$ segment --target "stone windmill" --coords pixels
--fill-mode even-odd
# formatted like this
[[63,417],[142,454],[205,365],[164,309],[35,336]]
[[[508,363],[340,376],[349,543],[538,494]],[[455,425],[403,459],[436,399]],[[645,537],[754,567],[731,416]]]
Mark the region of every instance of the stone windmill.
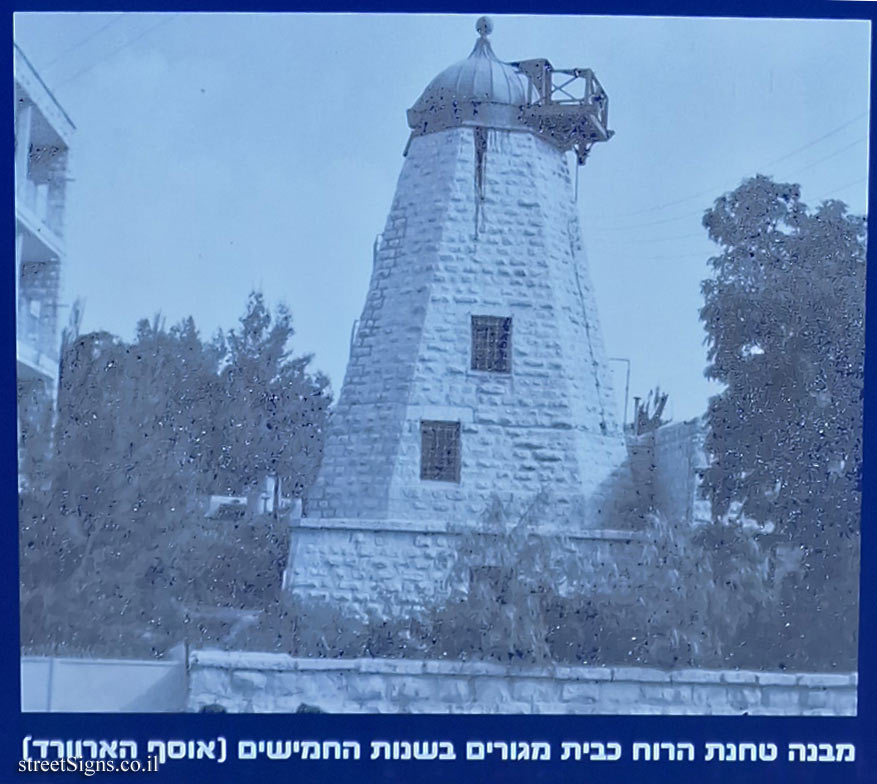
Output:
[[538,494],[545,500],[545,527],[598,538],[609,528],[619,528],[612,503],[625,472],[626,452],[581,239],[568,152],[582,165],[594,144],[608,140],[608,97],[590,69],[558,70],[544,59],[510,63],[497,59],[488,40],[492,23],[484,17],[477,22],[479,37],[469,57],[439,73],[408,112],[411,134],[387,224],[376,246],[371,282],[327,440],[322,467],[295,528],[284,584],[292,593],[376,608],[420,603],[440,589],[455,528],[479,520],[489,500],[498,497],[507,508],[520,508]]

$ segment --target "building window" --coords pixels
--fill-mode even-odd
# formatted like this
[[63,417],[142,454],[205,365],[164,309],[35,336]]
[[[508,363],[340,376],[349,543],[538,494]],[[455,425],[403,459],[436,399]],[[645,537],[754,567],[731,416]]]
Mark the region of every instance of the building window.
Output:
[[421,466],[420,477],[424,480],[459,482],[461,461],[460,423],[447,421],[421,421]]
[[471,333],[471,370],[511,373],[511,341],[512,321],[511,317],[477,316],[472,316]]

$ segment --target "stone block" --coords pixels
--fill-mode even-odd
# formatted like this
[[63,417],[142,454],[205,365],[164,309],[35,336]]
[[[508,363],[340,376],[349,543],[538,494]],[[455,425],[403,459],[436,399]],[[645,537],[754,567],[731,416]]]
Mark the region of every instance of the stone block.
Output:
[[670,682],[705,684],[719,684],[722,680],[722,672],[714,670],[686,669],[681,669],[670,671]]
[[692,686],[692,703],[703,707],[705,713],[713,713],[719,710],[732,708],[728,698],[728,689],[732,687],[710,683],[697,683]]
[[728,687],[727,692],[727,698],[729,706],[736,712],[743,713],[748,711],[752,708],[761,705],[762,701],[762,690],[754,686],[747,686],[736,684]]
[[209,668],[198,668],[190,671],[189,679],[190,689],[192,693],[222,697],[232,693],[231,684],[231,674],[228,670]]
[[263,690],[267,683],[267,677],[264,673],[255,671],[243,670],[245,671],[236,671],[232,673],[231,680],[231,687],[246,692],[257,690]]
[[856,685],[856,679],[853,673],[802,673],[797,675],[797,684],[806,687],[848,687]]
[[267,672],[267,680],[263,688],[270,691],[276,695],[280,695],[296,689],[301,681],[306,679],[308,675],[300,675],[299,672],[293,669],[279,671]]
[[425,671],[425,662],[419,660],[409,659],[362,659],[357,661],[357,668],[363,672],[398,675],[419,675]]
[[574,682],[566,682],[561,685],[561,701],[579,704],[593,704],[597,702],[600,696],[599,685],[596,683]]
[[832,694],[825,688],[812,687],[802,690],[801,697],[801,706],[806,709],[821,708],[826,708],[830,706]]
[[508,682],[501,678],[475,677],[470,681],[473,687],[475,703],[487,713],[503,704],[513,702]]
[[355,659],[306,658],[300,658],[296,660],[296,669],[305,672],[318,671],[356,671],[360,670],[360,664],[361,660]]
[[471,703],[474,697],[473,689],[469,681],[459,677],[454,678],[438,677],[435,682],[436,685],[434,693],[437,700],[445,705],[465,705]]
[[757,681],[757,673],[753,671],[741,670],[737,671],[722,671],[721,678],[725,683],[734,684],[755,684]]
[[358,703],[370,703],[385,698],[387,694],[387,678],[379,675],[358,674],[347,679],[345,686],[345,696]]
[[853,688],[832,688],[827,690],[828,702],[827,707],[834,711],[838,715],[856,715],[857,707],[857,690]]
[[666,706],[643,703],[637,703],[636,705],[632,706],[629,712],[633,715],[665,715],[675,713],[675,706]]
[[693,698],[692,692],[693,686],[686,684],[641,683],[639,687],[640,701],[645,704],[668,706],[691,703]]
[[555,677],[566,679],[588,681],[594,681],[611,680],[613,672],[612,668],[606,667],[590,667],[586,666],[578,667],[571,667],[559,666],[554,669]]
[[620,705],[625,706],[631,706],[639,703],[641,697],[640,686],[638,683],[627,683],[619,681],[605,681],[598,684],[599,701],[601,705],[616,707]]
[[760,685],[767,686],[795,686],[798,680],[798,676],[794,674],[771,672],[757,672],[757,681]]
[[570,703],[559,701],[546,701],[533,704],[524,712],[541,715],[573,715],[578,712],[582,712],[575,710],[576,706]]
[[766,708],[771,709],[775,709],[786,714],[792,714],[799,713],[803,707],[803,691],[794,687],[780,686],[764,686],[762,693],[762,705]]
[[632,681],[644,682],[667,683],[671,680],[668,672],[656,669],[641,667],[619,667],[612,669],[612,680],[623,681],[627,682]]
[[413,676],[400,675],[396,676],[387,676],[387,700],[410,710],[409,706],[411,702],[435,704],[439,701],[437,697],[438,685],[434,679]]
[[550,678],[513,678],[511,682],[511,696],[513,700],[535,704],[560,700],[560,690]]

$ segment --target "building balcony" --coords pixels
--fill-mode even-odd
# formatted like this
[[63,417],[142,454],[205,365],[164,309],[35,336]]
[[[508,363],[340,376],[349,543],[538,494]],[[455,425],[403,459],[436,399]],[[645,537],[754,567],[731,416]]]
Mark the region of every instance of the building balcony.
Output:
[[55,245],[63,244],[63,204],[52,198],[51,185],[47,183],[38,183],[31,179],[25,177],[20,183],[16,195],[16,205],[19,210],[25,212],[33,223],[38,224],[35,228],[45,227],[53,237]]
[[58,229],[59,221],[50,222],[50,216],[47,210],[42,217],[39,211],[39,204],[35,192],[31,198],[23,194],[30,188],[23,185],[17,192],[15,209],[19,230],[23,229],[25,234],[37,240],[44,248],[43,252],[47,258],[62,258],[65,254],[65,245],[63,236]]
[[48,382],[48,386],[54,390],[59,374],[59,358],[57,349],[42,345],[38,342],[29,340],[26,336],[18,336],[16,343],[18,374],[19,380],[24,380],[36,378],[41,378]]

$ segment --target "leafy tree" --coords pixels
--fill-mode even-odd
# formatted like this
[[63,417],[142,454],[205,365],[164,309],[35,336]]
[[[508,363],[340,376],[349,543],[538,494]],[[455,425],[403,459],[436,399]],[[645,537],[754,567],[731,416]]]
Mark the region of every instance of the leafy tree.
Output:
[[280,304],[272,316],[261,293],[254,292],[249,295],[246,312],[240,319],[240,327],[220,339],[228,351],[220,376],[218,393],[214,400],[212,452],[211,466],[214,470],[214,486],[230,494],[250,491],[268,476],[279,478],[286,493],[297,496],[313,481],[321,459],[327,409],[331,401],[328,377],[308,371],[313,355],[291,356],[289,344],[294,333],[290,312]]
[[239,330],[209,342],[202,341],[191,317],[167,330],[159,317],[138,323],[134,341],[129,344],[104,331],[84,335],[64,345],[53,454],[45,466],[46,492],[21,494],[22,643],[30,649],[121,654],[160,652],[184,637],[217,639],[224,622],[201,623],[202,611],[211,606],[250,612],[264,602],[274,602],[285,552],[285,527],[275,520],[205,521],[202,495],[213,488],[223,472],[229,486],[241,472],[238,487],[247,488],[269,473],[287,478],[287,491],[298,492],[311,481],[318,465],[328,396],[326,377],[307,373],[310,357],[291,358],[287,344],[292,332],[288,311],[280,307],[272,319],[260,295],[253,294]]
[[703,479],[716,519],[727,519],[729,514],[754,520],[774,530],[774,538],[800,549],[802,557],[794,597],[784,602],[787,619],[801,609],[801,617],[784,625],[794,627],[796,638],[813,636],[815,628],[825,630],[826,639],[844,631],[849,649],[856,650],[848,634],[855,628],[860,500],[866,226],[863,218],[849,215],[843,202],[831,200],[811,209],[801,202],[799,186],[756,176],[719,199],[704,217],[704,225],[721,252],[709,261],[714,275],[702,284],[705,303],[700,314],[706,328],[709,364],[706,375],[726,385],[709,403],[707,449],[713,460]]
[[26,381],[19,379],[17,386],[18,422],[19,492],[24,493],[32,493],[39,494],[44,492],[49,470],[48,462],[51,449],[51,438],[53,423],[53,408],[52,399],[44,381]]
[[185,590],[187,523],[198,511],[197,424],[204,414],[201,391],[215,375],[215,358],[204,352],[191,319],[165,332],[158,320],[139,323],[135,340],[130,346],[106,332],[84,335],[66,348],[62,361],[55,453],[52,462],[51,491],[41,509],[34,504],[22,509],[22,545],[23,623],[37,623],[23,635],[24,642],[62,642],[78,650],[109,646],[120,652],[140,648],[160,650],[180,639],[179,613]]

